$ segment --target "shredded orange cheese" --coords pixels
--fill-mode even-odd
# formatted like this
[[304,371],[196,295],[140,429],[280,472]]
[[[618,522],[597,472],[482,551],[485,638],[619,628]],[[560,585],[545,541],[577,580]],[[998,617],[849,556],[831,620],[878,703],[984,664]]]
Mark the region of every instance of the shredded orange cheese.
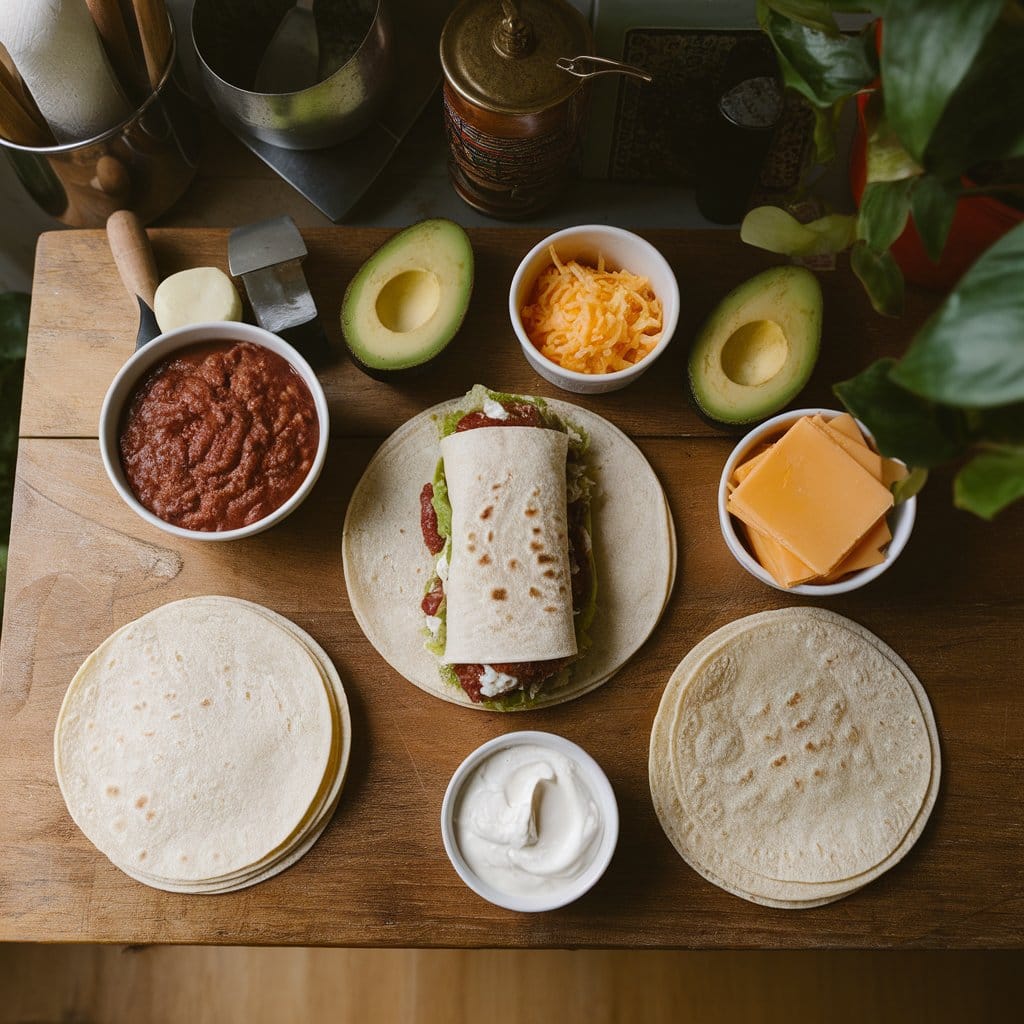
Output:
[[534,284],[528,303],[520,310],[523,326],[531,342],[546,357],[566,369],[584,373],[603,374],[631,367],[648,355],[661,339],[663,327],[662,304],[653,291],[648,280],[627,270],[606,270],[602,255],[596,269],[572,260],[563,263],[550,245],[551,265],[541,273]]

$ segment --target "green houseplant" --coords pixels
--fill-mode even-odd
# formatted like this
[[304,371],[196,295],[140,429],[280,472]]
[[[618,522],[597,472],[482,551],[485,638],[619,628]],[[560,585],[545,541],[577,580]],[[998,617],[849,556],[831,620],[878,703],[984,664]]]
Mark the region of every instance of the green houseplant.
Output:
[[[850,264],[879,312],[895,315],[902,308],[903,276],[891,250],[911,220],[931,260],[940,259],[959,201],[973,195],[995,195],[1011,204],[1022,204],[1024,189],[1024,2],[1011,0],[758,0],[758,20],[775,47],[784,83],[806,97],[817,113],[816,141],[821,159],[832,155],[832,132],[842,105],[856,96],[866,132],[866,182],[856,215],[831,214],[804,225],[779,208],[763,207],[750,211],[741,228],[743,240],[774,252],[804,257],[850,249]],[[956,504],[988,518],[1024,494],[1024,222],[1007,233],[981,255],[914,339],[903,358],[881,360],[835,390],[848,408],[868,424],[885,454],[899,457],[920,470],[913,477],[919,485],[930,466],[963,461],[953,488]],[[857,11],[881,17],[855,35],[841,34],[834,14]]]

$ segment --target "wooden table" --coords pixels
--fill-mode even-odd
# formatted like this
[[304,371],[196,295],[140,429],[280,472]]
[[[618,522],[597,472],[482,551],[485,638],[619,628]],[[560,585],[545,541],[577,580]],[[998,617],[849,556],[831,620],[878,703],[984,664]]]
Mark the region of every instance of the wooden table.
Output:
[[[3,639],[0,693],[0,939],[417,946],[827,947],[912,946],[1021,946],[1024,936],[1024,703],[1019,666],[1024,568],[1024,515],[1017,508],[990,526],[951,508],[949,477],[938,473],[921,498],[917,526],[907,551],[885,577],[858,593],[822,602],[873,630],[910,661],[933,701],[942,743],[944,781],[932,819],[916,847],[899,866],[855,896],[821,909],[786,913],[749,904],[708,884],[679,860],[654,819],[647,786],[647,739],[662,688],[675,664],[699,638],[740,615],[800,602],[757,583],[735,563],[718,534],[715,485],[733,440],[700,420],[685,399],[685,352],[700,320],[729,287],[776,260],[741,245],[734,233],[648,232],[678,273],[684,307],[676,340],[654,370],[620,394],[580,400],[631,433],[646,453],[668,492],[680,542],[680,567],[669,611],[649,642],[612,682],[576,702],[525,717],[482,714],[440,702],[398,677],[365,641],[349,610],[341,569],[341,525],[348,495],[381,438],[411,415],[480,381],[514,391],[553,393],[525,364],[506,319],[506,292],[514,267],[540,233],[505,228],[474,230],[477,282],[468,318],[447,360],[414,383],[397,387],[371,381],[342,356],[322,375],[331,406],[333,434],[325,473],[307,503],[285,523],[251,540],[222,545],[178,543],[142,522],[119,500],[103,473],[96,440],[97,413],[107,384],[133,347],[136,319],[98,231],[44,235],[38,251]],[[52,770],[52,726],[67,683],[87,653],[119,625],[168,601],[209,592],[261,601],[294,620],[322,642],[345,680],[354,719],[353,761],[337,815],[313,850],[282,876],[236,894],[214,897],[170,895],[129,881],[89,844],[67,816]],[[564,910],[530,917],[484,903],[459,881],[444,855],[437,825],[442,796],[452,770],[479,742],[525,726],[558,732],[585,746],[606,769],[619,799],[623,831],[610,871],[589,895]],[[884,353],[898,353],[935,301],[912,293],[904,320],[884,320],[873,313],[846,268],[822,275],[826,313],[822,359],[800,403],[834,405],[829,387]],[[340,228],[308,231],[308,277],[334,342],[340,295],[355,269],[388,232]],[[152,233],[162,274],[200,263],[226,265],[226,231],[161,230]]]

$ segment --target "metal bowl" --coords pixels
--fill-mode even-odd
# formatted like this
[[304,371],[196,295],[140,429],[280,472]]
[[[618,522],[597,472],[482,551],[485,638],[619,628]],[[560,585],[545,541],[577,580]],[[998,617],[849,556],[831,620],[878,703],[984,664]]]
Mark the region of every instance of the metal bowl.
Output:
[[[275,30],[294,0],[196,0],[192,14],[192,33],[204,86],[222,119],[234,130],[285,149],[302,150],[328,147],[355,135],[372,122],[390,86],[393,72],[393,32],[384,0],[364,4],[364,16],[373,15],[368,29],[348,59],[328,77],[308,88],[288,93],[264,93],[251,90],[259,64]],[[345,7],[352,8],[352,0],[320,0],[318,27],[328,27],[344,36]]]

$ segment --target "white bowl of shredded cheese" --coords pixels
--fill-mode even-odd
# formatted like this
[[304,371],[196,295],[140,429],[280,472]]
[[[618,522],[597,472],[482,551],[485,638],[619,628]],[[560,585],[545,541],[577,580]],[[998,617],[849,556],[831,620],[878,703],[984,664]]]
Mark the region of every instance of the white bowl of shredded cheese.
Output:
[[679,288],[671,267],[656,247],[630,231],[606,225],[580,225],[556,232],[535,245],[521,262],[513,278],[509,296],[509,316],[528,362],[544,379],[566,391],[583,394],[597,394],[621,389],[640,377],[664,351],[675,332],[679,310]]

